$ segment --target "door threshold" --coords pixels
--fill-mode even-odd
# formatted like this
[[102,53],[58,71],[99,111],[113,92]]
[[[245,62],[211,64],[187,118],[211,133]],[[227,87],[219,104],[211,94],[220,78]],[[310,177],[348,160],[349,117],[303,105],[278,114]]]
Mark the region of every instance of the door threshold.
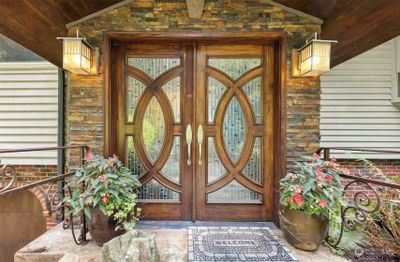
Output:
[[246,227],[267,227],[271,229],[277,229],[277,226],[272,222],[243,222],[221,221],[194,221],[196,222],[188,221],[138,221],[136,228],[139,229],[186,229],[189,227],[221,227],[225,226]]

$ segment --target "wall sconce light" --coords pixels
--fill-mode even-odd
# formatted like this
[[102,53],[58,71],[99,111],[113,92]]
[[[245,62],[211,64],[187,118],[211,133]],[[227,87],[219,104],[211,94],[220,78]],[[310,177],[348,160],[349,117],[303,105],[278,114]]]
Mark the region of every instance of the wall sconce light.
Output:
[[78,75],[93,75],[98,74],[99,62],[99,49],[91,46],[86,40],[86,39],[77,29],[76,37],[57,37],[57,39],[62,41],[63,45],[63,68],[68,71]]
[[292,76],[297,77],[313,77],[318,76],[330,70],[330,64],[331,46],[338,42],[333,40],[324,40],[318,39],[317,33],[315,33],[314,38],[307,40],[305,45],[298,49],[292,49]]

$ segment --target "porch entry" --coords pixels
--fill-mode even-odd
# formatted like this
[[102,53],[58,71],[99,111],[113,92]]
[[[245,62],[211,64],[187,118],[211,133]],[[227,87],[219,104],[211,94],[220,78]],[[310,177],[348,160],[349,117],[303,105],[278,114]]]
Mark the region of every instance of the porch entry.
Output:
[[116,98],[115,103],[119,106],[116,114],[118,131],[116,141],[119,155],[140,179],[143,185],[139,195],[143,219],[160,220],[206,220],[263,221],[272,219],[272,165],[273,95],[272,85],[273,71],[273,45],[166,45],[144,44],[122,44],[116,48],[115,71]]

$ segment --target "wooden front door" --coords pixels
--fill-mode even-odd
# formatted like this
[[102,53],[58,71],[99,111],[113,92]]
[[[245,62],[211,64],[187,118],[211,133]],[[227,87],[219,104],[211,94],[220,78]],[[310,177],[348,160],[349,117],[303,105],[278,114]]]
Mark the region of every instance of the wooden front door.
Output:
[[197,56],[196,87],[195,91],[196,115],[195,119],[197,130],[201,129],[197,134],[197,159],[195,176],[196,194],[195,204],[196,208],[196,218],[200,220],[219,220],[254,221],[271,219],[272,193],[272,131],[273,127],[272,102],[272,62],[273,48],[268,46],[237,45],[225,46],[209,46],[199,46]]
[[115,74],[116,93],[114,100],[118,108],[115,112],[111,112],[117,120],[116,142],[118,151],[126,165],[139,176],[143,186],[139,193],[139,197],[143,211],[143,219],[168,220],[216,220],[263,221],[271,219],[272,197],[272,131],[273,127],[272,100],[272,64],[273,47],[258,45],[175,45],[135,44],[116,47]]

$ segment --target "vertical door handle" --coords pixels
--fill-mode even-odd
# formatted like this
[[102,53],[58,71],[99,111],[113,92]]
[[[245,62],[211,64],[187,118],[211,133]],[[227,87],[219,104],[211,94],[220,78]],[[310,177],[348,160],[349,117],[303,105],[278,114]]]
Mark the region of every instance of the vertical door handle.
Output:
[[202,165],[202,146],[204,138],[204,134],[202,125],[200,125],[198,126],[197,135],[197,139],[199,151],[199,159],[198,164],[201,165]]
[[186,128],[186,139],[188,154],[187,165],[191,165],[191,146],[193,134],[192,133],[192,128],[190,124],[188,124]]

